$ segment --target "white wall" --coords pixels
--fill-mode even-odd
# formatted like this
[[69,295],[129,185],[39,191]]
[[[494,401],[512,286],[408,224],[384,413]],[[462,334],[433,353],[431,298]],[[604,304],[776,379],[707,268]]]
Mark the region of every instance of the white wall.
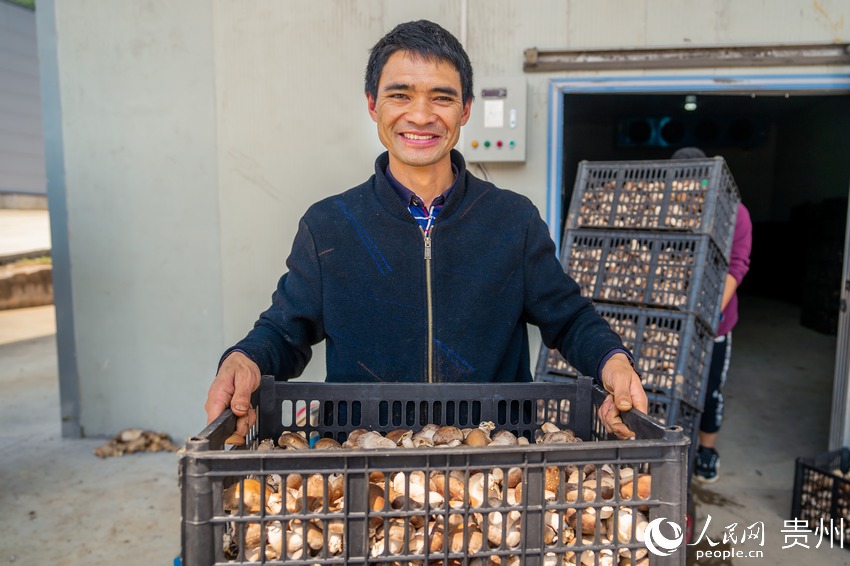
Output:
[[[369,47],[396,23],[421,17],[435,20],[464,40],[478,76],[521,74],[525,48],[620,47],[847,41],[850,3],[838,1],[695,1],[445,0],[415,3],[375,0],[304,2],[215,0],[102,2],[97,0],[65,0],[57,3],[57,28],[65,150],[77,356],[81,386],[81,421],[87,435],[108,435],[125,426],[148,426],[183,438],[202,429],[205,394],[221,350],[243,336],[267,304],[285,261],[300,216],[312,202],[366,180],[380,146],[365,107],[362,78]],[[498,184],[528,195],[545,213],[548,82],[553,75],[529,74],[528,162],[520,165],[490,164],[487,169]],[[323,350],[318,349],[306,378],[322,378],[324,370]]]

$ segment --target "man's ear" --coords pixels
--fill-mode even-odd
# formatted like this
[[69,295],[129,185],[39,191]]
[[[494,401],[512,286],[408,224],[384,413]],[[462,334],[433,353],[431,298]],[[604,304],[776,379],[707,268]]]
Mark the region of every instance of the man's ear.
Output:
[[377,114],[376,103],[375,99],[371,93],[367,92],[366,95],[368,111],[373,121],[377,122],[378,120]]
[[467,100],[464,106],[462,115],[461,120],[461,126],[466,125],[470,117],[472,100]]

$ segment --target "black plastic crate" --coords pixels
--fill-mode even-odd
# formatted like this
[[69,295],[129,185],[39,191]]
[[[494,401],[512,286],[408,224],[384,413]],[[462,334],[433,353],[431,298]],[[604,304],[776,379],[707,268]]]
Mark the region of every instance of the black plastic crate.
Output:
[[722,294],[728,263],[708,236],[637,232],[578,230],[570,230],[564,233],[561,262],[566,272],[579,283],[583,295],[596,301],[674,309],[697,314],[710,328],[715,329],[719,320]]
[[[249,448],[286,430],[341,440],[359,427],[384,433],[399,428],[418,430],[428,423],[473,427],[487,420],[532,442],[525,446],[265,451],[246,449],[225,450],[225,440],[235,427],[235,419],[229,410],[187,443],[180,456],[179,469],[182,497],[182,557],[184,565],[224,564],[246,560],[245,540],[254,528],[266,543],[280,531],[308,535],[308,522],[322,526],[321,549],[288,558],[286,564],[364,564],[467,563],[475,558],[537,566],[550,556],[572,556],[580,561],[581,553],[644,556],[646,548],[634,527],[610,539],[603,534],[603,523],[618,530],[625,522],[600,518],[609,510],[625,513],[645,512],[647,520],[663,517],[684,525],[686,486],[685,476],[688,441],[678,428],[665,427],[639,413],[626,414],[624,419],[638,437],[627,442],[608,438],[596,414],[606,394],[585,377],[571,383],[471,384],[372,383],[368,384],[278,383],[265,376],[254,399],[259,419],[248,438]],[[448,545],[412,553],[416,525],[466,523],[478,513],[488,521],[517,519],[521,536],[518,546],[484,544],[477,552],[470,549],[475,535],[471,527],[464,527],[454,551]],[[459,505],[433,500],[430,493],[415,504],[411,498],[398,507],[372,503],[370,478],[388,487],[398,481],[408,493],[419,471],[432,478],[456,473],[466,494]],[[259,504],[254,509],[243,499],[225,511],[224,490],[248,490],[253,480],[260,483],[260,501],[265,500],[268,479],[279,480],[282,486],[294,477],[318,482],[318,502],[301,496],[276,513]],[[474,480],[486,486],[519,470],[521,493],[482,501],[472,499]],[[567,544],[564,539],[546,540],[544,522],[557,518],[564,522],[588,520],[595,531]],[[572,430],[583,442],[568,444],[536,444],[535,436],[544,421]],[[401,528],[401,548],[390,548],[391,553],[372,556],[370,530]],[[626,495],[624,475],[648,474],[652,488],[648,496]],[[684,546],[668,557],[652,557],[652,564],[685,564]],[[603,474],[615,470],[613,488],[607,491],[601,481],[593,485],[586,474]],[[341,536],[341,553],[332,555],[327,549],[331,536]],[[343,507],[331,507],[329,493],[343,489]],[[291,417],[307,407],[316,407],[302,421]],[[255,562],[284,564],[260,554]]]
[[791,518],[806,521],[809,529],[813,532],[822,532],[825,540],[831,538],[834,543],[842,543],[842,547],[850,549],[850,481],[850,448],[845,447],[840,450],[823,453],[811,458],[797,458],[795,476]]
[[722,156],[708,159],[680,160],[580,162],[565,228],[645,229],[655,231],[683,231],[708,235],[715,241],[724,256],[728,261],[740,195],[734,180]]
[[[672,400],[661,394],[647,392],[648,402],[647,415],[653,418],[661,424],[670,427],[675,426],[681,428],[684,436],[693,440],[698,430],[701,411],[679,400]],[[569,384],[575,382],[580,377],[562,375],[554,373],[541,373],[534,378],[536,382]]]
[[[647,391],[648,405],[647,414],[664,426],[673,427],[679,427],[683,433],[690,441],[688,462],[692,464],[694,460],[702,411],[679,399],[674,399],[662,394]],[[535,377],[535,381],[553,383],[569,383],[579,378],[575,376],[569,376],[556,373],[538,373]]]
[[[645,391],[660,394],[668,398],[681,400],[694,407],[702,407],[714,341],[714,334],[694,314],[654,309],[597,303],[594,307],[620,337],[627,348],[634,354],[636,370],[640,373]],[[557,350],[550,349],[543,345],[538,360],[536,374],[549,374],[578,377],[579,372],[569,364]]]

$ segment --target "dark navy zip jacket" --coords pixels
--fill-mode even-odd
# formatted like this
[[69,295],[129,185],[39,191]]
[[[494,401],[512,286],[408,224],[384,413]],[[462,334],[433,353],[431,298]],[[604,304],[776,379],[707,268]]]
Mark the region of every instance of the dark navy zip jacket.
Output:
[[271,305],[247,336],[228,351],[241,350],[257,363],[262,373],[284,380],[301,375],[311,356],[311,346],[326,339],[327,381],[338,382],[526,382],[531,380],[527,322],[539,326],[544,344],[560,351],[582,374],[596,376],[601,361],[613,349],[624,348],[620,339],[580,293],[577,283],[563,272],[546,225],[529,199],[478,179],[466,170],[461,154],[453,150],[451,157],[459,176],[430,233],[430,260],[426,260],[426,238],[414,218],[385,178],[388,156],[385,152],[376,161],[375,174],[362,185],[312,205],[301,220],[287,265],[288,272],[281,277]]

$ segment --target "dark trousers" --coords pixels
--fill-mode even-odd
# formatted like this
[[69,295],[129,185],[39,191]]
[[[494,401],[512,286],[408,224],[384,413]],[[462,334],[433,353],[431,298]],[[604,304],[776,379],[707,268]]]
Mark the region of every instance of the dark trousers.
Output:
[[700,426],[700,431],[706,433],[715,433],[719,431],[721,426],[724,412],[724,402],[722,390],[727,377],[731,355],[732,336],[731,332],[717,339],[714,344],[703,411]]

